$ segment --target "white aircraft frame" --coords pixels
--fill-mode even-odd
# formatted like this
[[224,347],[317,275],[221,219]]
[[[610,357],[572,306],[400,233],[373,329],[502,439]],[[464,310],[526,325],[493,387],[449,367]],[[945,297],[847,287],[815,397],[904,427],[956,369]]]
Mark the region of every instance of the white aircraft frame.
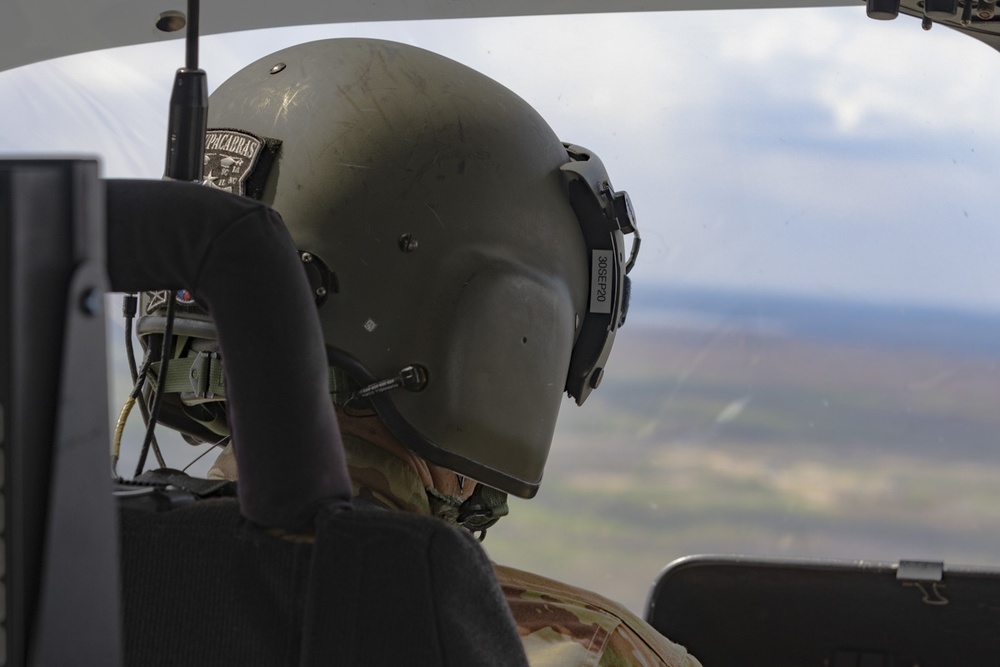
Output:
[[[865,5],[864,0],[342,0],[335,3],[312,0],[206,0],[201,7],[200,34],[213,34],[282,26],[375,21],[567,14],[849,6]],[[185,31],[165,32],[156,28],[158,19],[168,13],[184,13],[186,6],[185,0],[8,0],[0,26],[0,71],[48,59],[101,49],[180,38]],[[916,0],[904,0],[904,4],[916,4]]]

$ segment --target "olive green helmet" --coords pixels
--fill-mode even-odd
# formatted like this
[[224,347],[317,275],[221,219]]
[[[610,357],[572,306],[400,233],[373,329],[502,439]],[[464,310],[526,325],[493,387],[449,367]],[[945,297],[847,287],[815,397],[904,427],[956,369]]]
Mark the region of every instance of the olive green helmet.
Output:
[[342,406],[366,401],[404,445],[430,461],[516,495],[530,498],[538,488],[564,390],[581,403],[600,378],[615,332],[623,320],[627,296],[622,238],[635,229],[626,194],[613,192],[600,161],[585,149],[564,145],[529,104],[493,80],[452,60],[412,46],[370,39],[334,39],[298,45],[267,56],[235,74],[210,96],[205,183],[262,199],[280,212],[299,248],[316,295],[331,362],[331,393]]

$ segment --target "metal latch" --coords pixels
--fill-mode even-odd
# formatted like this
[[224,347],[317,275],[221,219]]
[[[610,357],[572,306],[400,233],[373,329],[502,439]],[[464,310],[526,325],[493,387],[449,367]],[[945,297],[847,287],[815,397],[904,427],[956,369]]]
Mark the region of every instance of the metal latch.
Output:
[[944,563],[935,561],[900,560],[897,569],[897,581],[901,582],[903,586],[909,586],[916,587],[922,594],[922,602],[929,605],[940,606],[949,604],[949,600],[942,595],[940,589],[946,587],[943,583]]

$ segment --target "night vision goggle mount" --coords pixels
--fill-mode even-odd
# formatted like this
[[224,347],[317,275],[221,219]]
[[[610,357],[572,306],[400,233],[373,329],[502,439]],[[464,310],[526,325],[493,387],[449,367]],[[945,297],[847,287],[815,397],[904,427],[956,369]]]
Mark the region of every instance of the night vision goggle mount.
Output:
[[[564,143],[570,159],[561,169],[568,189],[570,203],[579,221],[589,254],[590,270],[590,289],[587,309],[571,358],[565,390],[580,406],[600,383],[618,328],[623,325],[627,314],[630,289],[628,274],[635,264],[641,241],[630,199],[625,191],[614,192],[605,168],[599,158],[586,148]],[[627,263],[624,255],[624,237],[627,233],[634,236]]]

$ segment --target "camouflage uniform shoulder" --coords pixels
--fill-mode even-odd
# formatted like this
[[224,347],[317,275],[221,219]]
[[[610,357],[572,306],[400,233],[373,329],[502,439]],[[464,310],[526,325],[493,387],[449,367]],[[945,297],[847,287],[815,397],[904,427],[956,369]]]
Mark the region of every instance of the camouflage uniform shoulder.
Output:
[[556,667],[586,665],[601,667],[663,666],[668,667],[701,667],[699,662],[682,647],[670,641],[621,605],[592,592],[537,575],[495,564],[497,576],[512,611],[532,667]]
[[394,456],[370,444],[362,438],[342,432],[342,438],[346,455],[348,469],[355,497],[361,497],[387,508],[428,515],[431,513],[427,494],[417,474],[405,463]]

